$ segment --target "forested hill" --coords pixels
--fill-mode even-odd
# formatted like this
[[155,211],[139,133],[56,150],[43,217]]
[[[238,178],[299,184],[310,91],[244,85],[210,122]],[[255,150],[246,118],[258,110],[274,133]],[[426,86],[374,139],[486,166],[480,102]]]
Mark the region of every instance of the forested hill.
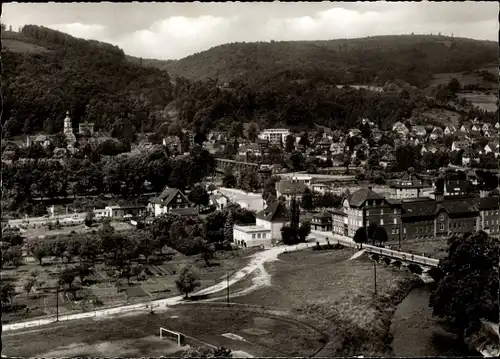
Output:
[[165,69],[173,76],[179,76],[197,80],[218,79],[224,82],[240,80],[259,84],[263,81],[287,79],[305,79],[327,78],[334,84],[370,84],[379,85],[398,79],[419,87],[427,85],[435,73],[445,73],[471,71],[486,63],[498,62],[498,43],[494,42],[430,35],[401,35],[399,36],[381,36],[353,39],[346,39],[323,41],[301,41],[241,43],[224,44],[176,61],[143,60],[143,63]]
[[167,72],[153,68],[142,67],[127,61],[123,50],[110,44],[79,39],[58,31],[34,25],[27,25],[19,32],[3,31],[2,36],[2,81],[3,101],[2,124],[5,135],[29,134],[38,132],[55,133],[62,130],[66,110],[70,111],[75,125],[82,121],[94,122],[97,128],[103,130],[110,130],[112,126],[123,127],[124,118],[138,131],[142,129],[147,130],[159,126],[159,119],[156,112],[164,109],[172,100],[172,86]]

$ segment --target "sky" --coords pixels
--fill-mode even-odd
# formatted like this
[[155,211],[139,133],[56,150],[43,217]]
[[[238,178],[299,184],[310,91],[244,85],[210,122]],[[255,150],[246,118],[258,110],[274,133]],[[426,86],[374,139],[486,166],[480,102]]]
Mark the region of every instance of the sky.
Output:
[[71,34],[76,37],[98,40],[116,45],[132,56],[161,59],[179,59],[221,44],[236,42],[299,40],[323,40],[397,34],[436,34],[498,41],[498,16],[499,6],[497,2],[402,2],[398,3],[381,1],[377,2],[342,2],[236,3],[105,3],[37,3],[27,4],[11,3],[3,4],[2,22],[16,29],[27,24],[41,25]]

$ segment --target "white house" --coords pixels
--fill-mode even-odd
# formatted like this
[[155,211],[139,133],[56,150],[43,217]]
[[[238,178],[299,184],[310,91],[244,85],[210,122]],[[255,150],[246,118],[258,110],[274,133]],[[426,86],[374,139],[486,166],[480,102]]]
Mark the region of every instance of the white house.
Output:
[[262,246],[265,248],[271,247],[271,230],[267,228],[262,225],[248,225],[244,226],[240,225],[234,225],[233,230],[233,240],[238,246],[247,247],[251,247]]
[[261,226],[269,230],[270,230],[270,238],[280,240],[281,238],[281,228],[289,221],[289,217],[288,210],[284,204],[280,202],[271,204],[262,211],[257,214],[256,219],[256,225]]
[[443,130],[439,127],[434,127],[430,135],[430,137],[432,140],[436,140],[436,139],[444,137],[443,136]]
[[465,149],[469,147],[469,143],[466,141],[453,141],[451,148],[451,151],[459,151],[463,149]]
[[444,134],[447,135],[448,135],[452,134],[456,132],[456,130],[455,126],[446,126],[444,130]]
[[268,140],[270,144],[271,143],[276,144],[281,142],[284,143],[286,142],[286,138],[290,133],[288,129],[265,129],[260,133],[258,137],[262,139]]
[[218,194],[211,195],[209,200],[209,204],[212,205],[216,206],[216,209],[219,210],[223,210],[227,205],[229,200],[227,196],[221,193],[216,193]]

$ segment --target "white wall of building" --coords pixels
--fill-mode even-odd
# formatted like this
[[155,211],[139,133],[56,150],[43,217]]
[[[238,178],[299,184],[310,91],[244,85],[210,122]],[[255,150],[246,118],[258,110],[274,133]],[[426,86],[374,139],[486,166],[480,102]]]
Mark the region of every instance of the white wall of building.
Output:
[[256,225],[258,226],[262,226],[270,230],[271,232],[271,238],[274,239],[281,239],[281,228],[284,226],[285,222],[271,222],[258,218],[256,220]]
[[248,247],[263,246],[267,248],[271,247],[271,239],[270,230],[263,227],[260,229],[255,227],[261,227],[257,225],[255,226],[234,226],[233,231],[233,240],[235,244],[242,246],[243,242]]

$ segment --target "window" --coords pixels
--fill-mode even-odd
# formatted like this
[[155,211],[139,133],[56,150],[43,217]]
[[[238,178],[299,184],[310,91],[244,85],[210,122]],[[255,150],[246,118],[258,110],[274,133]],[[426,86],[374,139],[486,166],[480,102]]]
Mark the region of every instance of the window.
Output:
[[255,239],[255,234],[252,234],[252,239]]
[[380,225],[384,225],[384,221],[382,218],[380,221]]
[[406,234],[407,232],[406,228],[407,227],[403,228],[403,233]]
[[259,239],[261,238],[261,234],[259,232],[257,235],[258,240]]
[[440,214],[439,219],[440,221],[444,221],[444,214]]
[[397,215],[397,210],[395,207],[394,211],[394,215]]
[[262,238],[266,238],[266,233],[263,233],[262,236]]
[[370,215],[368,209],[366,212],[366,216],[369,216]]
[[177,203],[180,203],[182,200],[179,196],[176,200]]
[[383,215],[384,214],[384,210],[382,208],[380,214]]
[[397,224],[397,218],[394,218],[393,221],[394,224]]
[[440,230],[444,230],[444,224],[440,224]]
[[488,225],[488,220],[486,220],[485,223],[485,225]]

